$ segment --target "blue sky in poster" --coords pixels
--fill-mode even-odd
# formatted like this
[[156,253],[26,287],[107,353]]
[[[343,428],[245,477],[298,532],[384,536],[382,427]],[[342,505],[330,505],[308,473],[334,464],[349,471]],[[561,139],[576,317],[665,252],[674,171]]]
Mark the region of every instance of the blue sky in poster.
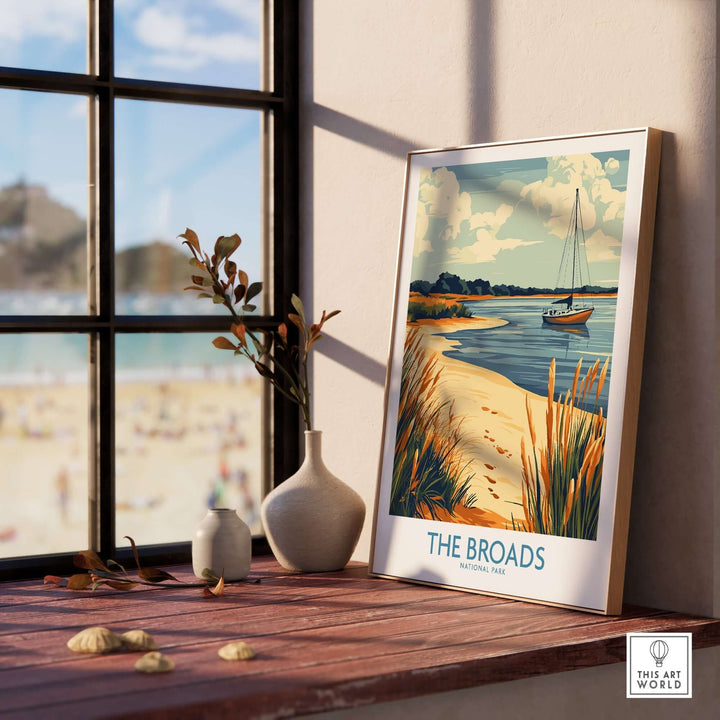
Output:
[[415,231],[412,279],[436,280],[440,272],[450,272],[469,280],[481,278],[492,283],[551,288],[555,285],[576,188],[579,193],[592,284],[614,286],[618,281],[629,155],[628,149],[615,152],[534,158],[423,169],[421,173]]
[[[254,111],[116,100],[116,248],[121,249],[160,238],[170,243],[188,225],[195,228],[207,243],[221,234],[237,232],[244,238],[251,268],[259,265],[260,207],[260,154],[261,114]],[[117,76],[258,89],[260,81],[260,0],[115,0],[115,71]],[[4,131],[0,141],[0,188],[22,180],[46,187],[51,197],[87,218],[87,99],[81,96],[7,90],[0,93]],[[82,73],[86,73],[87,0],[0,0],[0,65]]]

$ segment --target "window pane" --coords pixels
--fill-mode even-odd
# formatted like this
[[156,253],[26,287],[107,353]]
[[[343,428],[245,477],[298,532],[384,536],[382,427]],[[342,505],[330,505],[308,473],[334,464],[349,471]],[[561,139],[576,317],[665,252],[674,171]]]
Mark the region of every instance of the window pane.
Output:
[[87,211],[88,207],[87,152],[87,121],[88,99],[82,96],[7,90],[0,90],[0,114],[3,130],[0,136],[0,314],[23,315],[39,314],[44,315],[87,314]]
[[259,513],[262,485],[262,430],[261,417],[262,381],[250,363],[228,351],[221,351],[211,346],[212,334],[123,334],[116,337],[116,465],[117,541],[119,546],[126,545],[123,535],[130,535],[140,544],[189,541],[209,506],[235,508],[256,535],[261,532]]
[[130,0],[115,0],[115,72],[118,77],[131,77],[152,80],[255,89],[260,89],[261,31],[262,1],[258,0],[159,0],[141,3]]
[[75,551],[87,548],[88,542],[88,340],[86,335],[44,334],[0,335],[0,491],[0,557]]
[[198,233],[204,248],[211,249],[217,236],[238,233],[244,242],[233,258],[252,280],[261,280],[261,161],[260,136],[261,113],[249,110],[204,107],[119,99],[116,103],[116,228],[116,309],[119,314],[226,314],[228,310],[207,300],[198,301],[195,294],[181,290],[190,283],[189,253],[177,237],[188,226]]
[[31,0],[4,0],[0,5],[0,65],[41,70],[87,73],[87,28],[88,0]]

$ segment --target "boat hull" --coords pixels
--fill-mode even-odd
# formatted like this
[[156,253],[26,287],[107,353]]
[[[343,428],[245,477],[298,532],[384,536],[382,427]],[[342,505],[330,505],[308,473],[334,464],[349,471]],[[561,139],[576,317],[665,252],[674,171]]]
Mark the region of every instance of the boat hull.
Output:
[[594,308],[586,308],[575,311],[564,312],[556,315],[543,314],[543,321],[549,324],[562,326],[583,325],[585,324],[592,314]]

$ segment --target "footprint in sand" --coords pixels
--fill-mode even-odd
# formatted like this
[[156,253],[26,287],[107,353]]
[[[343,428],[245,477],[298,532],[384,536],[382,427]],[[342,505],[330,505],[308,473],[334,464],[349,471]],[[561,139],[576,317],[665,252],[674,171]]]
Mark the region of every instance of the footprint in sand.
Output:
[[489,464],[485,463],[485,467],[489,469],[490,470],[494,470],[495,468],[496,467]]

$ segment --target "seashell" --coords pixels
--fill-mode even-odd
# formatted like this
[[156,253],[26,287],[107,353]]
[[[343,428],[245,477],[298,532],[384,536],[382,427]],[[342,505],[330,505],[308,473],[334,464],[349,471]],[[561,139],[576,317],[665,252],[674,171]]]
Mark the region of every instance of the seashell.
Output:
[[124,647],[131,651],[147,651],[158,650],[158,646],[152,637],[145,630],[132,630],[121,634],[120,639]]
[[84,629],[71,638],[67,643],[67,647],[75,652],[82,653],[108,653],[120,648],[122,644],[120,638],[114,633],[103,627],[95,626]]
[[249,660],[255,657],[256,654],[252,647],[247,643],[243,641],[236,641],[228,644],[219,649],[218,654],[222,659],[230,661],[239,660]]
[[174,668],[174,662],[163,654],[157,651],[147,653],[135,662],[135,670],[139,672],[148,673],[159,673],[172,671]]

